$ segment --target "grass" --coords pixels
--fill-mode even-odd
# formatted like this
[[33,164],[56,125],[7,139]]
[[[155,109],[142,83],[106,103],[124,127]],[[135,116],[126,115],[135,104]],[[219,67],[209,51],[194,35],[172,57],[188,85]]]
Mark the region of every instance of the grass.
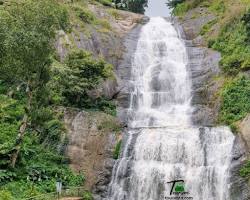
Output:
[[187,2],[182,2],[184,3],[179,4],[174,8],[173,13],[176,17],[177,16],[182,17],[190,8],[189,4],[185,3]]
[[118,121],[109,119],[110,120],[106,120],[102,122],[101,123],[98,127],[98,130],[110,131],[112,132],[119,133],[122,129],[121,125]]
[[121,14],[115,9],[110,9],[109,8],[108,13],[116,19],[117,19],[121,18]]
[[83,200],[93,200],[94,199],[91,193],[91,192],[86,191],[83,195]]
[[96,19],[95,15],[89,10],[87,8],[79,7],[74,6],[73,9],[77,17],[82,21],[89,24],[93,23]]
[[235,20],[233,23],[229,24],[223,28],[218,38],[217,38],[212,46],[213,49],[220,51],[222,55],[222,60],[221,58],[220,64],[224,72],[230,75],[235,75],[239,73],[240,71],[244,71],[250,69],[250,46],[246,41],[248,37],[246,27],[242,21],[240,20]]
[[115,159],[118,159],[119,158],[121,149],[122,141],[121,140],[116,144],[115,149],[113,154],[113,158]]
[[246,178],[250,178],[250,161],[247,161],[245,165],[240,169],[240,174],[241,176]]
[[217,23],[217,19],[215,19],[209,22],[203,26],[200,32],[201,35],[205,35],[206,33],[210,31],[214,24],[215,25]]

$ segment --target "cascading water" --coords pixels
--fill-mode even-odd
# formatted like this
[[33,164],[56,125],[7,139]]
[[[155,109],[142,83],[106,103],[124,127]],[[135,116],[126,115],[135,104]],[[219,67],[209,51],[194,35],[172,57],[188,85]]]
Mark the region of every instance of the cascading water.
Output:
[[[150,20],[142,29],[133,61],[132,74],[133,91],[131,93],[128,138],[124,146],[122,154],[113,171],[112,181],[110,185],[108,200],[152,200],[175,199],[214,200],[229,200],[229,184],[227,180],[229,175],[229,167],[231,159],[231,151],[234,140],[234,136],[227,127],[212,128],[204,127],[201,128],[193,127],[190,121],[192,112],[191,99],[191,83],[189,79],[187,68],[188,59],[185,47],[177,32],[171,23],[162,18],[158,17]],[[167,182],[182,180],[185,182],[179,182],[174,185]],[[171,187],[173,191],[171,194]]]

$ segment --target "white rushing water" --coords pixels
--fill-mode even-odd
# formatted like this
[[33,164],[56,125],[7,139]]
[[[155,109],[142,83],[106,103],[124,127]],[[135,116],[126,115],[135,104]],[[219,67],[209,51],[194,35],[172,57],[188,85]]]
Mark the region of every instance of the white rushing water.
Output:
[[[213,200],[229,200],[229,185],[227,180],[229,175],[229,167],[231,160],[231,151],[234,140],[234,136],[227,127],[210,128],[206,127],[193,127],[190,120],[192,112],[191,99],[191,82],[189,78],[187,67],[188,62],[187,53],[184,45],[173,25],[162,18],[158,17],[150,20],[142,29],[133,61],[132,72],[133,92],[131,93],[129,123],[130,130],[120,159],[115,166],[109,192],[108,200],[153,200],[176,199]],[[170,194],[172,184],[168,183],[175,180],[183,180],[182,187],[185,190],[178,191],[174,189],[175,193]]]

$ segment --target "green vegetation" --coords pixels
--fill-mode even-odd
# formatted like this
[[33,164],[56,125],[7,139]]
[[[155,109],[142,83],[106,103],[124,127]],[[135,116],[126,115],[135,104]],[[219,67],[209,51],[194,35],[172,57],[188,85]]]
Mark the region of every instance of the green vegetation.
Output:
[[2,200],[13,200],[14,199],[10,192],[5,190],[1,190],[3,191],[0,191],[0,196]]
[[213,25],[217,23],[217,22],[216,18],[215,20],[212,20],[203,26],[200,33],[201,35],[205,35],[211,28]]
[[112,0],[96,0],[105,6],[115,7],[115,5]]
[[188,4],[184,3],[179,3],[181,4],[177,4],[173,11],[173,14],[176,16],[180,16],[181,17],[182,16],[190,9]]
[[24,112],[14,147],[10,156],[10,166],[14,168],[19,154],[24,137],[28,128],[28,124],[33,120],[31,118],[36,109],[40,109],[46,101],[46,85],[49,79],[49,69],[51,62],[50,56],[53,52],[51,43],[53,38],[55,37],[55,32],[57,28],[67,28],[67,14],[64,9],[52,1],[47,0],[42,2],[24,1],[18,5],[14,3],[10,6],[5,7],[4,11],[2,10],[0,14],[0,36],[1,34],[0,44],[1,48],[0,53],[0,66],[1,74],[0,78],[6,85],[10,85],[13,87],[22,87],[23,90]]
[[96,2],[98,2],[105,6],[107,6],[123,10],[125,10],[137,13],[143,14],[145,11],[145,7],[147,6],[148,0],[96,0]]
[[248,35],[246,27],[242,21],[240,20],[233,21],[235,22],[229,24],[223,28],[219,36],[211,47],[221,52],[222,54],[222,58],[220,62],[222,68],[224,72],[230,75],[237,75],[240,71],[244,71],[250,69],[250,46],[246,41],[248,37]]
[[88,23],[90,24],[96,20],[95,16],[92,12],[85,8],[79,7],[74,7],[74,9],[76,13],[76,14],[83,22]]
[[89,192],[85,192],[83,196],[83,200],[93,200],[93,197],[91,193]]
[[[24,115],[24,104],[23,97],[19,98],[11,98],[5,95],[1,95],[0,98],[0,150],[0,164],[1,168],[0,173],[0,189],[4,191],[0,194],[0,198],[5,198],[6,195],[11,195],[15,199],[17,199],[50,192],[55,191],[55,181],[60,178],[66,186],[78,186],[83,184],[84,180],[84,175],[75,175],[67,166],[68,161],[63,154],[63,144],[66,142],[59,140],[64,132],[64,128],[60,118],[60,113],[55,113],[46,108],[42,111],[41,109],[33,118],[31,124],[25,134],[15,168],[9,168],[10,160],[10,156],[12,149],[15,144],[16,135],[23,115]],[[13,95],[15,96],[19,93]]]
[[184,15],[187,11],[193,8],[194,8],[202,2],[204,1],[202,0],[171,0],[167,2],[167,5],[171,8],[173,8],[173,11],[172,11],[175,16],[179,16],[180,17]]
[[244,118],[250,111],[250,100],[249,102],[250,96],[250,79],[243,76],[238,78],[237,78],[228,84],[223,88],[222,95],[223,102],[221,108],[221,115],[220,117],[221,121],[229,125],[235,122]]
[[240,174],[241,176],[246,178],[250,178],[250,161],[246,161],[248,162],[240,169]]
[[[54,46],[57,30],[61,29],[67,32],[72,31],[72,18],[81,21],[85,24],[99,24],[105,28],[110,29],[108,22],[103,20],[98,20],[94,14],[86,8],[78,7],[52,0],[14,0],[0,5],[0,124],[0,199],[20,199],[55,191],[55,183],[58,179],[62,180],[63,186],[82,186],[84,182],[84,174],[74,174],[68,167],[69,160],[65,157],[64,152],[67,141],[63,120],[63,115],[57,108],[63,106],[83,108],[94,110],[101,110],[112,115],[116,115],[116,107],[114,103],[101,96],[96,97],[91,95],[91,91],[96,89],[104,80],[113,77],[113,68],[102,59],[95,58],[88,52],[83,50],[70,52],[64,62],[58,61],[55,53]],[[90,193],[86,193],[85,200],[93,199]],[[115,126],[107,128],[117,130]],[[68,13],[71,8],[74,14]]]
[[[250,4],[250,0],[186,0],[182,1],[176,0],[172,0],[170,5],[173,9],[174,7],[173,14],[181,17],[185,15],[188,10],[193,8],[200,7],[204,8],[204,15],[213,14],[216,18],[203,26],[200,33],[207,42],[209,48],[213,48],[221,53],[222,57],[220,64],[223,73],[221,76],[225,83],[221,90],[220,96],[221,98],[221,106],[219,116],[219,122],[230,126],[233,132],[238,132],[238,124],[250,111],[250,77],[246,72],[250,70]],[[250,160],[241,168],[240,173],[241,176],[250,179]],[[201,13],[197,13],[198,16]]]
[[248,12],[242,16],[244,17],[238,16],[231,20],[229,24],[224,25],[219,34],[217,38],[209,41],[207,45],[222,53],[222,58],[220,62],[220,66],[225,74],[225,76],[234,77],[233,80],[226,84],[222,90],[221,97],[222,95],[222,104],[220,114],[220,121],[229,125],[234,132],[237,132],[237,127],[236,122],[244,118],[250,111],[250,81],[249,77],[240,75],[245,71],[250,70],[250,45],[248,42],[248,36],[249,32],[248,27]]
[[108,64],[102,59],[98,60],[94,59],[90,53],[82,50],[71,52],[66,59],[64,64],[57,64],[53,69],[53,78],[50,83],[51,89],[54,95],[55,102],[68,106],[80,107],[91,109],[91,108],[95,109],[100,108],[100,110],[104,110],[107,108],[114,109],[114,105],[110,102],[100,97],[96,99],[91,99],[88,94],[90,90],[94,89],[104,80],[113,76],[112,66]]
[[113,154],[113,158],[115,159],[118,159],[120,154],[122,142],[121,140],[116,144],[115,149]]
[[[169,2],[170,7],[174,8],[173,13],[178,16],[182,16],[190,9],[198,7],[198,6],[206,8],[206,14],[214,14],[216,18],[203,26],[200,33],[207,41],[209,47],[221,52],[222,58],[220,62],[220,65],[224,74],[223,75],[225,80],[230,80],[223,86],[221,94],[222,104],[219,117],[219,121],[228,125],[231,126],[232,130],[237,131],[236,122],[244,118],[250,111],[249,109],[250,105],[249,100],[250,96],[249,85],[250,80],[248,76],[242,76],[241,74],[250,69],[250,45],[249,41],[250,31],[250,10],[245,9],[250,6],[250,1],[246,0],[247,1],[217,0],[174,0]],[[218,30],[213,33],[215,24]]]
[[122,128],[120,123],[117,121],[111,120],[113,121],[108,120],[103,122],[98,126],[99,131],[100,130],[111,131],[118,133],[120,132]]
[[[224,1],[222,0],[216,0],[218,1],[214,1],[209,5],[208,6],[210,11],[211,11],[218,15],[224,13],[226,8],[225,5]],[[204,5],[206,5],[205,2]]]
[[117,8],[130,11],[137,13],[139,13],[143,14],[145,11],[145,7],[147,6],[148,0],[113,0],[114,4],[115,2],[116,8]]
[[175,8],[179,5],[185,1],[186,0],[169,0],[167,3],[167,5],[171,8]]

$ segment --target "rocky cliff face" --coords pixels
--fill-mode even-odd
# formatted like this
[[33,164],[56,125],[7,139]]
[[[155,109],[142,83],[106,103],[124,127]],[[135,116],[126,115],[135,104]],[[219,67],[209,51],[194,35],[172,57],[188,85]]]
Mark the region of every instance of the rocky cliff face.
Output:
[[[121,77],[125,76],[129,77],[130,61],[136,46],[136,39],[144,19],[143,15],[140,15],[124,11],[112,10],[103,6],[89,5],[88,9],[92,11],[97,18],[108,20],[110,26],[108,30],[104,30],[97,26],[85,23],[84,27],[80,24],[73,24],[73,29],[71,33],[67,33],[59,31],[56,44],[56,48],[59,56],[62,61],[71,49],[83,49],[92,52],[95,57],[102,57],[114,66],[115,79],[106,81],[101,84],[97,90],[90,91],[90,95],[97,97],[103,95],[109,99],[116,99],[118,103],[119,108],[127,104],[125,88],[127,85],[126,81],[121,81]],[[80,110],[70,109],[66,109],[64,113],[64,119],[69,141],[67,146],[66,153],[69,158],[71,168],[76,172],[82,171],[86,178],[85,187],[93,192],[95,200],[106,196],[107,191],[107,187],[110,181],[113,166],[115,162],[113,155],[114,149],[117,143],[121,138],[121,133],[115,129],[122,127],[121,121],[122,115],[114,117],[101,112],[88,112]]]
[[[123,11],[117,11],[119,15],[112,16],[107,8],[91,5],[89,9],[95,13],[97,17],[108,19],[112,28],[109,32],[101,31],[90,25],[85,26],[84,30],[75,23],[74,31],[69,34],[62,32],[58,33],[58,38],[56,46],[61,59],[63,60],[71,48],[78,48],[91,51],[96,56],[102,56],[109,62],[113,64],[115,69],[116,79],[102,83],[98,89],[92,92],[94,96],[103,95],[109,98],[117,100],[118,110],[118,119],[113,118],[103,113],[92,113],[76,110],[67,110],[65,113],[65,123],[68,130],[69,142],[67,153],[71,161],[71,167],[76,171],[83,170],[86,176],[86,187],[94,192],[96,200],[106,196],[107,186],[111,177],[111,173],[114,163],[112,153],[115,145],[121,136],[116,134],[110,130],[99,130],[100,124],[116,120],[125,125],[127,121],[126,116],[127,109],[129,105],[129,92],[131,88],[128,80],[130,76],[132,57],[136,48],[140,30],[142,25],[147,22],[148,18],[139,15]],[[204,25],[215,17],[203,8],[195,8],[187,13],[178,23],[183,36],[185,36],[187,49],[190,63],[190,72],[193,82],[193,98],[192,102],[195,108],[193,119],[194,125],[201,126],[212,126],[216,125],[220,105],[220,101],[218,93],[223,84],[223,80],[219,78],[221,73],[219,67],[220,54],[210,49],[206,48],[206,42],[199,33]],[[249,137],[250,134],[249,129],[250,124],[248,116],[241,124],[241,134],[237,136],[234,147],[232,167],[231,170],[233,175],[231,179],[232,187],[231,191],[233,200],[245,200],[250,199],[250,191],[248,186],[246,180],[239,176],[239,169],[249,153],[250,146]],[[194,15],[199,17],[192,18]]]
[[98,194],[106,192],[106,186],[108,185],[111,174],[112,167],[115,161],[113,158],[113,151],[116,144],[120,137],[119,131],[114,131],[114,127],[119,127],[120,125],[119,121],[116,118],[101,112],[88,112],[76,110],[69,109],[64,111],[64,119],[68,134],[68,143],[66,153],[69,158],[70,162],[70,166],[76,173],[83,172],[86,179],[85,185],[86,189],[91,190]]
[[[88,8],[94,14],[97,19],[103,20],[102,23],[106,22],[105,23],[107,27],[105,28],[99,26],[94,24],[73,24],[71,32],[67,34],[61,30],[57,37],[56,48],[61,60],[65,58],[69,51],[73,49],[81,49],[86,50],[92,52],[95,57],[102,57],[108,62],[114,66],[115,74],[119,65],[120,60],[122,60],[123,56],[127,49],[124,43],[124,41],[128,34],[139,24],[140,24],[143,18],[143,15],[133,13],[125,11],[111,9],[103,6],[92,5],[90,4]],[[100,86],[96,91],[92,91],[95,96],[99,96],[103,95],[110,99],[111,99],[116,95],[117,91],[118,84],[115,78],[112,80],[108,80],[100,85]]]
[[[203,126],[215,126],[217,122],[218,114],[220,107],[220,98],[218,93],[223,84],[223,79],[220,78],[221,74],[219,66],[220,57],[220,53],[207,48],[206,41],[200,34],[202,27],[210,21],[216,18],[215,16],[205,8],[198,7],[188,11],[178,22],[182,28],[183,34],[185,36],[187,49],[189,57],[190,68],[190,73],[193,83],[193,96],[192,103],[196,109],[194,110],[193,121],[194,125]],[[232,154],[231,179],[230,178],[231,188],[231,200],[246,200],[250,199],[250,188],[247,180],[243,178],[239,175],[239,170],[249,156],[250,148],[250,119],[248,115],[240,124],[240,133],[236,137]],[[213,31],[218,32],[218,27],[215,27]]]
[[[220,53],[206,47],[206,43],[204,39],[200,34],[202,27],[210,21],[216,17],[211,14],[203,14],[209,12],[204,8],[195,8],[195,9],[188,11],[184,17],[180,20],[178,22],[182,30],[186,45],[189,58],[189,65],[190,75],[192,79],[193,92],[193,96],[192,103],[196,109],[195,109],[193,117],[193,123],[196,125],[200,125],[211,126],[216,124],[220,105],[220,100],[218,94],[219,89],[222,87],[223,81],[217,77],[220,75],[219,61],[221,57]],[[197,16],[195,18],[192,16]]]

